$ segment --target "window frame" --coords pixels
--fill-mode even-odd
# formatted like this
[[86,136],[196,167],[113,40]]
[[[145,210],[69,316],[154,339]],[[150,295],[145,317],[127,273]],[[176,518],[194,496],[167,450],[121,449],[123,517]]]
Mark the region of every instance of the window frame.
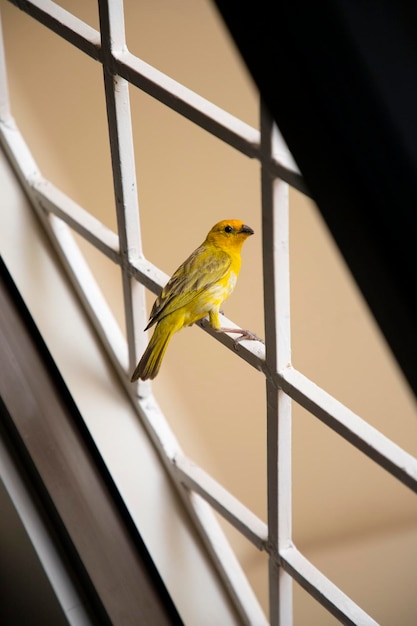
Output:
[[[80,50],[102,64],[112,161],[118,233],[113,232],[42,177],[21,135],[13,123],[6,96],[2,99],[0,130],[1,143],[72,281],[122,384],[195,524],[244,624],[269,624],[213,513],[212,507],[258,548],[269,555],[270,623],[275,626],[292,624],[292,579],[296,581],[331,613],[345,623],[366,626],[377,623],[361,609],[305,558],[292,542],[291,512],[291,403],[296,402],[412,490],[417,493],[417,460],[292,367],[289,293],[288,190],[290,185],[308,196],[309,191],[300,173],[283,151],[276,129],[265,107],[261,106],[259,131],[219,108],[130,53],[126,46],[122,0],[99,0],[100,33],[49,0],[28,0],[23,10]],[[184,455],[153,395],[150,382],[130,385],[129,375],[144,347],[142,329],[146,323],[145,287],[158,295],[168,277],[143,256],[141,240],[128,86],[135,86],[246,156],[258,160],[261,166],[265,342],[244,342],[235,347],[233,335],[214,332],[204,319],[197,325],[265,375],[267,399],[268,524],[264,523],[221,485]],[[114,318],[72,237],[70,227],[121,268],[127,337],[126,343]],[[4,71],[0,80],[1,93],[8,93]],[[234,323],[224,317],[224,326],[231,327]]]

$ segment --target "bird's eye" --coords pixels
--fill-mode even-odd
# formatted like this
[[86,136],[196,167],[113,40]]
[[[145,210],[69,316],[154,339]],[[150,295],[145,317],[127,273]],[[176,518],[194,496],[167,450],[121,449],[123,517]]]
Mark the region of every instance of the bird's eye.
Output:
[[233,229],[230,225],[226,225],[228,226],[225,226],[224,230],[226,233],[230,233],[234,230]]

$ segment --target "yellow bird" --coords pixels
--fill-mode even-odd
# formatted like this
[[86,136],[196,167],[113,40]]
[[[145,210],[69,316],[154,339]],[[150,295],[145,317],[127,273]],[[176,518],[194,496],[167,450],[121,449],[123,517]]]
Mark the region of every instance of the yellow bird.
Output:
[[150,320],[145,330],[156,324],[156,328],[148,345],[132,376],[130,381],[153,379],[158,374],[162,360],[172,335],[184,327],[189,326],[208,315],[211,327],[216,330],[241,334],[237,341],[244,338],[257,339],[255,335],[241,329],[222,329],[219,317],[220,308],[223,302],[232,292],[236,284],[241,265],[241,249],[244,242],[254,231],[238,219],[220,221],[210,230],[205,240],[174,273],[155,302],[151,311]]

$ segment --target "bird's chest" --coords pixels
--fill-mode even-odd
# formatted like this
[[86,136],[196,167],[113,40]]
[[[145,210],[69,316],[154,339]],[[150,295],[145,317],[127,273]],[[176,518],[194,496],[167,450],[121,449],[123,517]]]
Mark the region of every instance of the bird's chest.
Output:
[[237,273],[231,271],[225,276],[200,293],[189,305],[184,312],[184,326],[190,325],[208,314],[212,311],[218,312],[224,300],[232,293],[237,281]]
[[217,307],[221,305],[223,301],[227,299],[234,289],[237,281],[237,276],[235,272],[231,271],[229,274],[215,284],[210,287],[207,291],[207,296],[213,307]]

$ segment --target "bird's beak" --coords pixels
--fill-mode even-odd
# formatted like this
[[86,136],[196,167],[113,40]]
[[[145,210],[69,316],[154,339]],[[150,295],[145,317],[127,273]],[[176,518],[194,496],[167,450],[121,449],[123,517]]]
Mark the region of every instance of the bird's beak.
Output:
[[249,235],[253,235],[254,233],[253,229],[246,225],[243,225],[239,231],[239,233],[246,233],[249,237]]

